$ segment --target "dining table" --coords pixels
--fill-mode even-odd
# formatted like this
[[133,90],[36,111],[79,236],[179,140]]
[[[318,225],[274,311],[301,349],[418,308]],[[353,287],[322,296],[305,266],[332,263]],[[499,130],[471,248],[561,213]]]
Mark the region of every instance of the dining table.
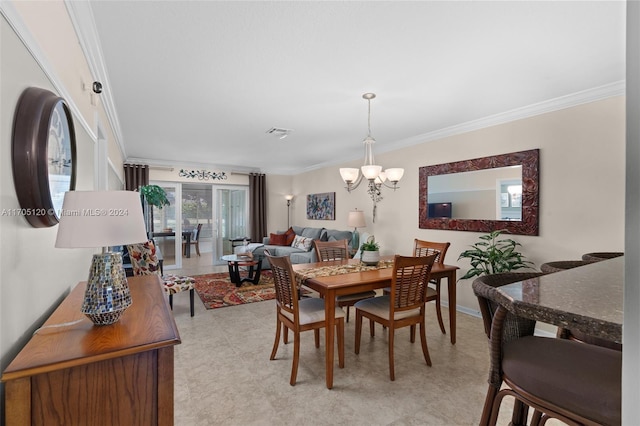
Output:
[[[182,231],[182,236],[185,241],[185,254],[186,258],[190,258],[190,253],[191,239],[193,231]],[[173,231],[152,232],[152,237],[175,237],[177,232]]]
[[[382,256],[377,265],[369,266],[365,265],[358,259],[300,264],[292,265],[298,283],[318,292],[325,300],[325,345],[326,387],[330,390],[333,386],[334,349],[335,323],[335,310],[336,296],[357,293],[384,288],[391,285],[393,269],[393,256]],[[459,268],[453,265],[442,265],[434,264],[431,270],[430,279],[446,278],[448,286],[450,337],[452,345],[456,340],[456,272]]]
[[622,344],[624,277],[624,256],[595,262],[581,266],[532,278],[495,288],[496,301],[512,313],[518,316],[535,320],[571,330],[577,330],[589,335]]

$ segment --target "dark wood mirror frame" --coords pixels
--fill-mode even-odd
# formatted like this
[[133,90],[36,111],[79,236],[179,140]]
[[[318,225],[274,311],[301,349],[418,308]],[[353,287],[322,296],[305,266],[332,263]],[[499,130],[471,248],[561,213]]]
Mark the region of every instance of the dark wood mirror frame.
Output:
[[[424,229],[433,229],[484,232],[490,232],[495,230],[504,229],[513,234],[526,235],[538,235],[539,203],[539,149],[529,150],[456,162],[429,166],[419,167],[419,228]],[[511,166],[522,165],[522,221],[484,220],[444,218],[428,218],[428,177],[433,176]]]

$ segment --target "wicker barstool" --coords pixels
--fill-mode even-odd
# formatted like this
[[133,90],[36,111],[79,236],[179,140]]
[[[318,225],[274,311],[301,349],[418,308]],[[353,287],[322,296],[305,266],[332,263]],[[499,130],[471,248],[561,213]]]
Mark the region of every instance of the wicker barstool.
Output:
[[594,262],[595,261],[583,260],[570,260],[566,261],[557,261],[549,262],[545,263],[540,266],[540,270],[545,273],[552,273],[581,266]]
[[622,252],[594,252],[590,253],[587,253],[581,256],[583,260],[592,261],[598,261],[610,259],[617,257],[623,256],[625,254]]

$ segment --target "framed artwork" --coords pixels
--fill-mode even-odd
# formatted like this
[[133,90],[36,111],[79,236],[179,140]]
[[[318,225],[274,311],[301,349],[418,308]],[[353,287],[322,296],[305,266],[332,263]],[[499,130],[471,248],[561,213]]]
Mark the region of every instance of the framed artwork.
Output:
[[324,220],[335,220],[335,192],[312,194],[307,195],[307,206],[306,204],[307,219]]

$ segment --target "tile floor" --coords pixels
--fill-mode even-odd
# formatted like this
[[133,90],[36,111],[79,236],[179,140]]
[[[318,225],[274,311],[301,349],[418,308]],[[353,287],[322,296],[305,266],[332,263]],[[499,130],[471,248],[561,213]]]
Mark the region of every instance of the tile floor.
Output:
[[[414,345],[409,342],[408,329],[398,331],[395,346],[396,381],[391,382],[388,375],[387,334],[378,324],[375,339],[363,332],[360,355],[354,353],[354,319],[345,326],[345,369],[334,369],[334,389],[328,390],[325,385],[324,344],[322,337],[320,349],[314,347],[312,332],[302,333],[300,362],[296,386],[290,386],[289,381],[293,351],[292,344],[280,344],[276,360],[269,361],[275,330],[275,301],[268,301],[207,311],[196,296],[196,316],[189,317],[188,294],[179,294],[174,297],[174,312],[182,343],[175,348],[175,424],[179,426],[222,425],[478,425],[487,385],[488,347],[480,318],[458,313],[457,344],[452,346],[447,335],[441,334],[436,320],[434,304],[428,304],[427,325],[427,339],[433,366],[429,368],[424,361],[418,339]],[[506,400],[500,416],[500,424],[508,425],[510,414]],[[226,267],[210,267],[205,272],[224,271]]]

